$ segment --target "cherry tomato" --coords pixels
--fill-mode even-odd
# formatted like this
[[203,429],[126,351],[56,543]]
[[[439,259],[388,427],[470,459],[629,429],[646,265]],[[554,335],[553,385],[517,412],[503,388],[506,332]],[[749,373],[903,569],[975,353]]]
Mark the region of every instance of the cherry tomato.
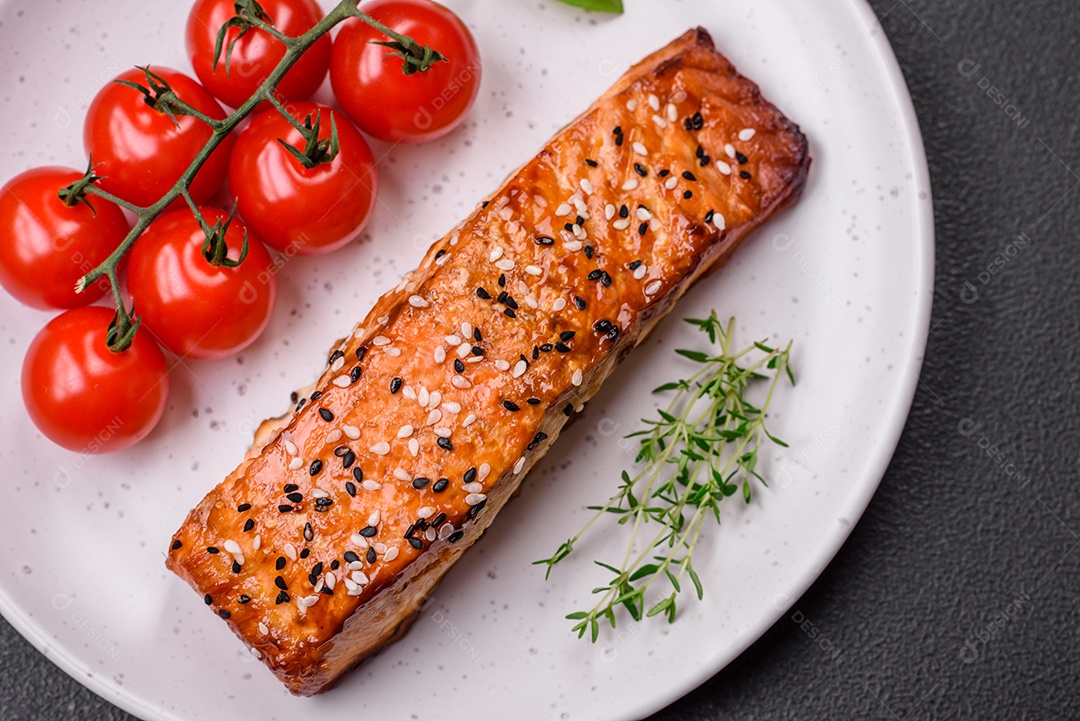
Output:
[[254,232],[270,246],[289,255],[321,255],[341,247],[357,236],[366,224],[376,199],[377,178],[372,154],[364,138],[343,114],[311,103],[295,103],[290,108],[298,120],[320,117],[320,139],[330,138],[332,114],[337,126],[341,150],[333,161],[307,169],[278,142],[279,138],[302,151],[306,145],[299,131],[277,112],[272,109],[256,117],[237,140],[229,170],[230,191],[237,200],[240,214]]
[[[227,105],[236,108],[248,100],[283,58],[286,49],[283,43],[259,28],[251,28],[235,43],[226,73],[225,50],[239,36],[239,29],[231,27],[226,36],[216,70],[214,66],[214,50],[219,29],[236,14],[234,0],[196,0],[189,16],[186,32],[187,52],[198,78],[212,94]],[[331,41],[328,34],[316,42],[283,78],[277,88],[278,98],[284,102],[308,99],[319,87],[326,77],[331,51]],[[261,0],[260,5],[276,29],[288,36],[297,37],[312,28],[324,15],[315,0]]]
[[61,309],[85,306],[100,298],[108,289],[108,281],[104,277],[81,293],[76,293],[74,287],[77,280],[105,260],[122,242],[130,228],[123,213],[117,206],[98,198],[90,198],[93,209],[82,203],[68,207],[58,196],[58,191],[80,179],[83,174],[75,170],[59,167],[43,167],[26,171],[9,181],[0,191],[0,284],[20,302],[37,309]]
[[109,453],[127,448],[143,438],[153,429],[164,411],[169,387],[166,362],[163,354],[150,335],[140,329],[127,351],[113,352],[107,347],[107,331],[114,310],[98,306],[67,310],[47,324],[32,341],[23,364],[21,380],[24,402],[31,419],[45,436],[66,449],[81,453]]
[[[258,238],[249,233],[247,255],[238,266],[212,265],[201,253],[205,235],[189,209],[180,209],[159,217],[135,243],[128,259],[127,287],[138,313],[142,315],[144,328],[175,354],[198,359],[215,359],[235,354],[255,340],[266,327],[275,303],[277,288],[275,270],[269,254]],[[239,219],[233,219],[225,236],[229,259],[236,261],[242,249],[245,227]],[[209,226],[227,219],[227,213],[204,206],[201,211]]]
[[[176,123],[162,110],[148,105],[141,92],[113,81],[104,87],[91,102],[84,127],[84,145],[94,162],[100,164],[96,171],[103,178],[99,183],[102,188],[134,204],[146,207],[156,202],[171,189],[213,134],[211,128],[196,117],[176,115]],[[166,80],[181,100],[213,119],[225,119],[225,112],[209,93],[193,79],[174,70],[156,66],[150,70]],[[220,188],[226,175],[233,138],[229,135],[207,160],[192,182],[189,192],[197,203],[205,202]],[[131,69],[116,78],[148,86],[143,70]]]
[[330,72],[334,92],[343,109],[364,132],[385,141],[412,143],[425,142],[445,135],[460,123],[476,98],[481,78],[481,62],[475,41],[463,22],[447,8],[429,0],[374,0],[363,5],[363,11],[388,27],[440,52],[447,60],[431,65],[428,70],[407,75],[402,72],[403,60],[393,57],[387,58],[388,48],[370,43],[391,39],[356,18],[345,22],[334,44]]

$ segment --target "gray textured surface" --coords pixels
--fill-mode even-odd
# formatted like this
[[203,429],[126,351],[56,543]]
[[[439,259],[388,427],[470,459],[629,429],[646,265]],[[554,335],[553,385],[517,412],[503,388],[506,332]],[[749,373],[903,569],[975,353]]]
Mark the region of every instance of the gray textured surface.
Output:
[[[839,556],[795,608],[742,657],[690,695],[654,717],[655,721],[772,718],[964,719],[1080,719],[1080,489],[1075,455],[1080,421],[1078,408],[1080,317],[1079,189],[1080,123],[1077,118],[1080,89],[1080,6],[1073,0],[1016,3],[999,0],[871,0],[896,52],[914,98],[930,160],[938,237],[936,305],[922,380],[905,433],[880,490]],[[0,620],[0,720],[118,721],[131,718],[70,680]]]

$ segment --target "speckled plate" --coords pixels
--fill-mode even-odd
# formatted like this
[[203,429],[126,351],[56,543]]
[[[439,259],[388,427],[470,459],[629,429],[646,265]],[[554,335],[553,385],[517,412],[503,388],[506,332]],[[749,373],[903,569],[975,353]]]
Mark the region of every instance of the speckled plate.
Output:
[[[342,718],[425,719],[503,719],[511,712],[531,718],[626,719],[644,716],[679,697],[723,667],[772,625],[828,564],[867,505],[894,450],[914,392],[928,326],[933,264],[932,208],[921,138],[905,86],[881,29],[862,0],[629,2],[620,18],[594,16],[545,0],[453,1],[476,34],[486,62],[482,93],[467,125],[442,141],[419,148],[378,148],[383,192],[374,222],[361,240],[328,259],[289,261],[281,276],[280,303],[268,332],[240,357],[218,363],[177,363],[168,411],[153,435],[130,451],[106,457],[76,456],[49,445],[20,413],[19,369],[27,344],[48,317],[0,296],[0,399],[4,501],[0,509],[0,612],[53,661],[102,696],[146,720]],[[584,505],[606,497],[629,458],[623,435],[653,408],[648,389],[684,370],[671,348],[699,341],[684,323],[668,323],[618,370],[576,425],[527,479],[521,495],[447,578],[406,638],[349,675],[332,691],[314,699],[293,699],[163,563],[168,538],[194,503],[236,465],[259,419],[282,412],[290,390],[313,379],[329,346],[448,228],[636,60],[696,24],[710,29],[720,49],[809,135],[814,163],[803,200],[748,241],[724,270],[704,282],[676,309],[679,315],[735,314],[740,338],[795,339],[799,386],[778,400],[773,428],[792,448],[767,459],[773,483],[746,508],[733,501],[698,564],[707,589],[703,603],[687,603],[678,623],[626,623],[593,645],[574,639],[564,618],[600,580],[590,559],[614,556],[616,545],[587,544],[547,582],[533,560],[546,556],[584,520]],[[6,119],[0,177],[43,162],[82,166],[81,123],[87,102],[104,82],[132,64],[151,62],[187,68],[181,36],[188,3],[162,0],[103,0],[57,3],[0,0],[0,114]]]

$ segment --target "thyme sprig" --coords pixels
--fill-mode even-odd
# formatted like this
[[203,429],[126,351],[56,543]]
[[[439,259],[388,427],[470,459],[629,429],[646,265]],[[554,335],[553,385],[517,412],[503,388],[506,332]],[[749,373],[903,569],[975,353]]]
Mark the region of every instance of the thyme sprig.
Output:
[[[615,629],[620,605],[637,621],[662,614],[671,623],[677,618],[677,599],[688,579],[700,601],[705,591],[693,564],[693,555],[709,517],[720,523],[720,503],[739,492],[746,503],[751,502],[753,481],[768,485],[758,469],[762,444],[767,441],[786,447],[785,443],[767,431],[766,416],[782,376],[795,383],[790,363],[791,342],[780,350],[758,341],[740,350],[732,350],[734,318],[723,324],[714,312],[706,319],[685,319],[706,335],[719,352],[680,349],[675,352],[701,366],[690,377],[661,385],[654,392],[675,392],[656,419],[643,419],[647,427],[626,437],[637,439],[639,448],[635,461],[641,468],[633,475],[623,470],[616,493],[603,505],[588,507],[596,512],[576,535],[560,545],[551,557],[534,562],[547,567],[546,579],[558,563],[570,555],[584,534],[601,518],[615,516],[619,525],[629,525],[631,530],[626,552],[618,565],[594,561],[611,574],[607,583],[591,590],[598,598],[592,608],[568,614],[579,639],[587,634],[596,643],[604,619]],[[760,408],[750,401],[747,393],[756,386],[768,386]]]

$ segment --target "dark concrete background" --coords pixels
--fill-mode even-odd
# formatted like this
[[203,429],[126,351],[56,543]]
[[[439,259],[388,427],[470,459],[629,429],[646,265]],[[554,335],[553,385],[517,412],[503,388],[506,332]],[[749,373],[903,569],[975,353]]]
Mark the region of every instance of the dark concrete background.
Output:
[[[1079,284],[1080,170],[1080,6],[1076,0],[870,0],[895,49],[914,99],[929,156],[937,227],[937,286],[926,360],[910,419],[882,486],[838,557],[792,611],[734,663],[653,720],[821,718],[900,719],[1080,719],[1080,494],[1075,449],[1079,447],[1080,299],[1073,291]],[[0,720],[118,721],[131,719],[67,677],[0,620]]]

